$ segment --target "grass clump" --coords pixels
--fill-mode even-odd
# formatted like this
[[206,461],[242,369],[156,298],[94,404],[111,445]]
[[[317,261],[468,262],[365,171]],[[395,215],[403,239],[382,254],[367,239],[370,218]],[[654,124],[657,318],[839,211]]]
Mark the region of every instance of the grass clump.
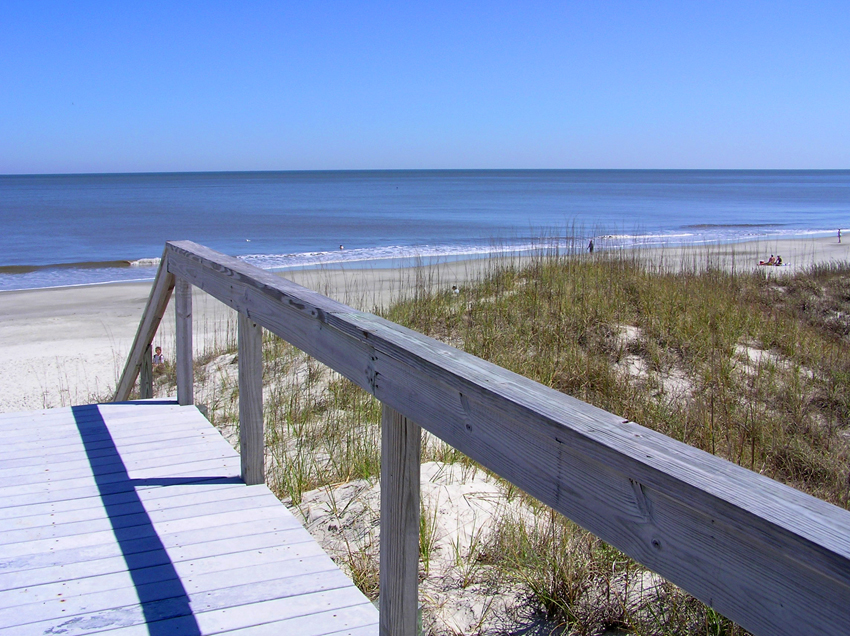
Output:
[[820,266],[784,279],[772,279],[762,273],[733,273],[719,269],[687,267],[674,271],[654,267],[632,254],[597,258],[539,258],[522,267],[512,263],[478,285],[466,287],[460,296],[441,291],[399,304],[389,312],[389,319],[460,347],[470,353],[655,430],[796,487],[842,507],[848,508],[847,470],[850,409],[850,359],[845,355],[850,331],[850,266]]

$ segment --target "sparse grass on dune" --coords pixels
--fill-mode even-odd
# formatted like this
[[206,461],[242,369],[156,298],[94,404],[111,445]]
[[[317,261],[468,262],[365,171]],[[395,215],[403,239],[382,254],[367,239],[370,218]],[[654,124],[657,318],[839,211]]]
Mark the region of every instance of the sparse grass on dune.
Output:
[[[683,261],[678,269],[645,262],[638,253],[578,258],[542,257],[523,267],[508,266],[457,296],[444,291],[396,305],[388,317],[537,381],[846,508],[850,507],[847,467],[850,456],[850,362],[846,355],[850,325],[850,265],[819,265],[797,275],[776,279],[761,271],[734,274],[719,268]],[[577,633],[591,633],[605,626],[621,625],[636,633],[739,633],[737,627],[669,584],[655,585],[635,602],[629,602],[628,579],[634,564],[621,555],[612,559],[610,549],[563,518],[536,512],[534,524],[506,518],[496,551],[502,565],[527,584],[551,618],[562,621]]]
[[850,361],[846,354],[850,324],[850,266],[823,265],[792,277],[772,279],[760,272],[732,274],[719,269],[684,268],[676,272],[651,270],[637,256],[620,254],[598,258],[541,258],[523,268],[511,266],[457,295],[442,291],[396,305],[387,317],[537,381],[839,505],[849,507],[847,483],[848,431],[850,416]]
[[[850,263],[822,265],[792,275],[771,277],[766,271],[731,271],[694,258],[672,263],[637,252],[566,256],[546,249],[535,259],[492,261],[481,280],[464,286],[458,294],[422,269],[407,297],[384,312],[385,317],[583,400],[848,509],[848,463],[850,451],[850,359],[846,354],[850,329]],[[636,634],[744,634],[738,626],[506,483],[506,506],[486,544],[477,546],[464,586],[519,584],[557,633],[595,634],[612,627]],[[278,495],[297,504],[304,493],[319,487],[362,479],[375,482],[380,470],[380,403],[357,387],[275,337],[264,338],[268,482]],[[235,427],[235,373],[222,367],[235,367],[232,342],[227,356],[209,354],[198,377],[205,380],[198,401],[210,402],[211,418],[219,425]],[[375,550],[349,547],[344,563],[369,594],[377,594]],[[468,458],[426,434],[422,460],[473,465]],[[423,577],[434,556],[429,529],[433,512],[423,511]]]

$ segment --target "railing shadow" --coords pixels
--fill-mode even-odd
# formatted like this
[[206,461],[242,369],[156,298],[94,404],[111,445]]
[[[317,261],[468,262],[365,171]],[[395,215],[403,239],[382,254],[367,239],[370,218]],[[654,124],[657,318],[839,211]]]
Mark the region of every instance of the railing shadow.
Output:
[[[116,446],[97,405],[71,407],[78,429],[91,464],[91,468],[100,496],[134,585],[150,636],[200,636],[201,632],[192,610],[187,592],[135,488],[141,486],[209,483],[209,478],[140,479],[136,480],[130,478]],[[119,490],[124,492],[119,499],[113,495]]]

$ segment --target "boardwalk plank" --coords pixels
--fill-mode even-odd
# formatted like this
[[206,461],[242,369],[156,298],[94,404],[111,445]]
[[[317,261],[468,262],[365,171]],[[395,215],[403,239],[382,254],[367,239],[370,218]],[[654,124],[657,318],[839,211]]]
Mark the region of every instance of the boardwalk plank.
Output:
[[[199,596],[192,602],[192,612],[197,622],[190,626],[170,599],[164,599],[154,609],[162,617],[154,623],[145,624],[146,620],[137,606],[130,605],[16,626],[0,630],[0,634],[13,634],[17,636],[41,635],[47,633],[59,633],[69,636],[107,632],[111,634],[148,636],[152,627],[159,633],[185,634],[190,633],[210,634],[225,633],[217,626],[225,619],[228,634],[290,634],[319,636],[328,632],[348,628],[370,628],[374,630],[366,634],[377,634],[377,611],[366,599],[355,605],[343,604],[358,593],[339,570],[333,570],[329,574],[319,573],[259,584],[216,590]],[[251,627],[253,611],[256,605],[270,598],[279,602],[269,608],[282,612],[288,606],[298,608],[306,597],[324,592],[329,599],[337,599],[334,609],[261,624]],[[241,623],[250,625],[244,628],[230,626]],[[247,631],[256,629],[261,630],[275,629],[279,631]]]
[[[110,429],[111,435],[99,429],[88,430],[83,429],[91,448],[104,447],[104,443],[117,439],[123,444],[130,444],[138,441],[164,439],[171,437],[185,437],[194,435],[214,440],[216,431],[202,420],[192,419],[169,419],[170,426],[151,426],[145,417],[139,417],[127,422],[127,429],[119,434],[118,430]],[[0,452],[1,458],[13,458],[18,455],[31,456],[39,456],[34,451],[41,449],[49,449],[55,453],[82,448],[80,431],[77,427],[57,429],[50,432],[42,431],[37,433],[24,435],[16,439],[4,435],[4,445]]]
[[[60,453],[56,461],[44,460],[36,464],[30,460],[17,462],[18,466],[9,466],[5,461],[0,471],[0,479],[30,475],[37,475],[46,470],[56,479],[81,474],[92,475],[92,469],[97,469],[98,474],[103,474],[110,466],[130,470],[140,467],[154,467],[159,465],[184,463],[190,457],[194,462],[203,457],[222,456],[237,457],[228,444],[211,444],[202,436],[194,435],[185,438],[176,444],[174,440],[162,441],[149,441],[142,445],[127,446],[127,453],[117,457],[114,452],[108,454],[105,448],[102,452],[93,452],[88,462],[82,457],[73,458],[70,453]],[[178,452],[185,448],[185,453]]]
[[335,632],[347,627],[377,634],[377,611],[264,485],[246,486],[239,482],[239,456],[194,408],[150,404],[71,408],[0,416],[0,429],[12,439],[0,456],[0,634],[66,634],[233,633],[270,627],[290,633]]
[[[276,519],[282,527],[294,527],[300,524],[293,518],[289,520],[280,517],[279,513],[275,508],[266,506],[253,510],[249,518],[244,511],[226,512],[202,517],[177,520],[158,524],[157,532],[153,532],[149,527],[130,528],[127,533],[128,540],[135,540],[153,536],[160,536],[187,531],[202,533],[210,528],[225,524],[257,519]],[[0,545],[0,562],[7,559],[12,560],[16,557],[32,555],[50,549],[61,550],[93,546],[103,543],[115,542],[114,533],[111,529],[98,532],[9,544]]]
[[[224,501],[244,497],[244,486],[232,484],[221,484],[219,488],[206,488],[202,485],[193,485],[194,492],[184,490],[179,494],[172,494],[170,500],[145,499],[146,509],[150,511],[165,507],[172,509],[215,501]],[[18,506],[16,509],[6,509],[2,511],[15,510],[19,514],[11,514],[7,517],[0,515],[0,530],[40,527],[44,525],[56,525],[52,515],[56,514],[58,505],[63,502]],[[66,507],[62,511],[62,523],[71,523],[101,518],[105,513],[104,505],[99,497],[93,497],[71,501],[67,503],[81,502],[73,508]],[[130,493],[122,493],[112,497],[110,504],[110,516],[118,516],[135,512],[134,495]],[[155,489],[166,493],[177,486]]]
[[[166,466],[174,472],[166,471],[159,467],[136,469],[131,477],[135,480],[154,479],[160,477],[178,477],[182,476],[191,477],[196,470],[219,469],[219,474],[238,476],[239,466],[239,457],[225,457],[196,461],[188,461],[178,465],[172,465]],[[92,478],[82,476],[77,478],[61,479],[52,482],[47,475],[48,482],[31,482],[15,485],[0,487],[0,498],[11,497],[18,495],[28,495],[34,498],[41,494],[54,494],[63,497],[59,491],[84,487],[93,483]],[[106,487],[113,483],[117,490],[126,489],[126,479],[105,475],[103,482]]]
[[[95,574],[91,569],[76,578],[37,585],[31,584],[4,591],[0,596],[0,609],[19,607],[32,603],[50,602],[58,597],[67,598],[105,592],[113,592],[123,588],[129,588],[130,592],[135,592],[134,586],[140,583],[151,584],[169,580],[173,575],[173,570],[162,563],[153,563],[142,571],[139,576],[132,578],[127,575],[126,568],[102,574]],[[209,555],[205,557],[186,561],[171,560],[177,573],[182,577],[195,577],[202,575],[218,574],[220,578],[227,579],[227,573],[235,569],[280,563],[288,560],[325,556],[320,546],[313,541],[304,540],[299,543],[277,545],[262,549]]]
[[126,512],[117,516],[111,514],[107,517],[105,513],[99,518],[71,522],[64,519],[60,522],[42,526],[11,529],[0,532],[0,542],[8,545],[14,543],[73,536],[108,530],[118,527],[130,528],[163,521],[174,521],[184,519],[195,519],[213,514],[236,512],[250,513],[260,508],[279,505],[278,501],[270,502],[265,495],[257,494],[253,496],[224,501],[215,501],[158,510],[138,510],[138,504],[135,512]]
[[[192,614],[215,609],[231,608],[275,598],[299,596],[325,590],[338,590],[352,587],[350,580],[325,555],[302,560],[294,560],[291,568],[283,568],[275,563],[266,568],[249,568],[233,571],[224,576],[217,573],[190,581],[186,591],[190,596]],[[120,621],[120,626],[145,623],[152,614],[162,620],[183,615],[187,612],[175,599],[181,593],[171,586],[158,582],[139,586],[139,590],[128,588],[61,599],[55,599],[50,603],[33,603],[8,610],[0,609],[0,625],[9,626],[41,625],[43,630],[52,629],[57,633],[59,628],[67,625],[68,619],[89,615],[99,616],[102,622]],[[137,592],[147,594],[152,611],[143,612],[138,602]]]
[[[43,454],[11,457],[3,460],[0,475],[18,475],[36,471],[49,466],[53,472],[74,468],[81,465],[92,466],[101,463],[111,463],[115,461],[109,448],[87,453],[90,461],[80,457],[80,444],[68,450],[54,451],[48,457]],[[122,443],[122,457],[127,463],[154,451],[160,457],[185,453],[191,454],[193,449],[200,449],[209,445],[204,436],[198,435],[196,431],[187,431],[179,444],[173,442],[174,438],[164,440],[159,436],[137,444]]]
[[[244,634],[246,629],[268,630],[276,636],[283,634],[323,634],[329,620],[336,620],[331,629],[339,628],[343,622],[349,626],[341,631],[334,631],[330,636],[376,636],[378,632],[374,619],[374,609],[355,594],[349,589],[336,589],[308,594],[297,597],[289,597],[240,606],[236,612],[230,607],[195,613],[202,635],[225,634]],[[110,636],[149,636],[148,626],[133,625],[109,631]],[[180,634],[182,617],[157,622],[157,630],[163,633]],[[344,620],[340,621],[337,615],[341,609],[347,614]],[[276,620],[268,617],[278,616]]]
[[[0,414],[0,429],[6,438],[12,440],[23,440],[36,436],[48,436],[65,435],[74,430],[98,427],[99,419],[73,411],[73,407],[67,407],[44,415],[21,413],[16,414],[11,418],[6,414]],[[111,431],[141,423],[150,428],[161,427],[161,419],[155,420],[151,418],[152,409],[156,409],[156,418],[166,418],[170,421],[190,423],[191,422],[201,423],[205,420],[198,411],[193,412],[175,405],[171,406],[151,406],[137,407],[121,405],[101,405],[100,416],[109,418]]]
[[213,447],[195,438],[188,438],[191,442],[179,445],[162,443],[145,445],[142,451],[137,451],[121,457],[108,456],[97,458],[90,462],[82,460],[74,460],[54,463],[49,461],[36,465],[0,469],[0,480],[5,481],[15,479],[18,484],[29,483],[40,483],[46,476],[55,481],[91,476],[92,467],[97,468],[99,474],[113,473],[160,467],[168,468],[185,462],[186,456],[191,457],[193,462],[204,460],[235,457],[231,448]]
[[[140,492],[145,489],[157,489],[165,486],[156,483],[156,479],[149,482],[138,482],[138,485],[118,482],[104,485],[100,491],[94,483],[86,483],[70,488],[39,493],[41,497],[35,498],[29,493],[19,493],[14,495],[0,494],[0,508],[28,505],[35,501],[43,503],[61,502],[94,497],[100,495],[105,498],[115,495],[134,491]],[[231,483],[239,479],[239,475],[230,467],[225,470],[218,466],[203,469],[194,469],[190,475],[179,475],[174,477],[174,486],[181,480],[189,480],[193,483],[200,483],[216,481],[220,483]]]
[[129,546],[119,546],[114,540],[90,545],[15,556],[8,559],[0,559],[0,569],[6,572],[23,572],[29,570],[49,568],[57,570],[65,568],[69,564],[88,563],[103,559],[122,558],[138,553],[149,553],[156,550],[158,542],[166,548],[168,555],[178,559],[206,543],[225,541],[237,538],[248,543],[256,534],[275,534],[285,540],[284,534],[296,529],[285,518],[276,517],[252,519],[251,524],[247,524],[241,518],[232,523],[219,525],[206,529],[201,534],[194,529],[165,535],[160,534],[158,538],[147,537],[139,539]]
[[[89,497],[79,497],[54,501],[31,502],[20,505],[0,508],[0,521],[33,515],[46,515],[92,509],[102,510],[105,505],[118,505],[134,499],[134,493],[127,491],[104,496],[93,495]],[[160,507],[168,504],[166,500],[171,497],[182,497],[186,495],[208,493],[212,497],[214,492],[224,493],[230,490],[242,490],[242,485],[233,479],[221,478],[217,480],[211,478],[182,484],[174,484],[167,486],[143,486],[136,488],[136,492],[149,506]]]
[[352,628],[360,628],[360,634],[370,634],[377,636],[379,628],[371,622],[375,613],[374,606],[368,602],[344,608],[344,613],[338,609],[307,615],[246,628],[238,631],[239,636],[278,636],[282,634],[297,634],[301,636],[322,636],[332,631],[336,633],[349,634]]
[[[315,545],[315,542],[299,533],[299,528],[211,540],[187,545],[171,546],[166,555],[157,550],[148,550],[146,558],[153,567],[169,560],[174,563],[204,559],[216,556],[222,556],[282,547],[297,548],[303,544]],[[0,572],[0,589],[9,591],[24,587],[32,589],[37,586],[122,572],[126,570],[126,560],[122,553],[100,558],[85,559],[83,555],[77,558],[70,558],[65,554],[54,561],[36,568],[16,570],[11,572]],[[230,528],[242,527],[243,523]]]
[[[83,448],[79,437],[70,437],[61,439],[50,438],[44,439],[30,439],[25,443],[16,444],[12,446],[4,446],[4,450],[0,451],[0,461],[17,458],[39,458],[48,453],[79,452]],[[197,438],[213,439],[213,432],[207,426],[193,425],[192,427],[184,426],[165,431],[155,430],[141,430],[137,436],[131,440],[123,440],[122,445],[142,444],[151,442]],[[98,457],[104,454],[98,450],[106,450],[110,448],[112,442],[104,435],[101,441],[92,441],[88,448]]]

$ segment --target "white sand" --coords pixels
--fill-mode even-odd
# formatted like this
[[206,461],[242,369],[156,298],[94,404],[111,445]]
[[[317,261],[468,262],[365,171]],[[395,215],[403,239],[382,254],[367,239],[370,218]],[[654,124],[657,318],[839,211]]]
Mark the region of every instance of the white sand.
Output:
[[[150,290],[150,283],[120,283],[52,289],[0,292],[0,345],[4,354],[4,363],[0,368],[0,412],[5,412],[85,403],[95,399],[108,399],[125,362]],[[449,288],[479,275],[488,265],[487,261],[463,261],[424,268],[320,270],[289,272],[286,277],[343,302],[365,310],[384,305],[422,283]],[[699,248],[648,250],[650,256],[661,256],[672,268],[688,262],[722,261],[722,266],[748,269],[771,254],[781,254],[787,267],[768,269],[771,275],[792,272],[816,262],[843,261],[850,258],[850,240],[839,245],[834,237],[799,240],[766,240],[740,244]],[[196,289],[194,304],[196,352],[203,351],[235,323],[231,310]],[[168,312],[155,344],[161,344],[167,357],[174,348],[173,314]],[[604,250],[604,240],[598,240],[600,251]]]
[[771,255],[781,255],[784,266],[760,268],[766,273],[772,275],[792,273],[810,266],[815,263],[840,262],[850,259],[850,243],[846,240],[839,245],[835,236],[826,238],[796,239],[764,239],[732,244],[708,245],[697,247],[647,249],[647,256],[654,259],[659,256],[672,267],[694,263],[710,264],[724,268],[745,271],[755,269],[760,260],[767,261]]
[[[500,576],[479,563],[479,558],[492,539],[501,515],[507,514],[516,520],[528,512],[519,499],[509,500],[498,481],[483,471],[461,465],[426,462],[421,467],[420,491],[430,545],[427,574],[423,566],[419,589],[424,624],[429,634],[515,633],[498,630],[507,623],[515,628],[520,625],[509,622],[526,605],[522,587],[515,582],[502,581],[496,590],[492,584],[482,584],[486,579]],[[377,564],[380,541],[380,484],[376,481],[356,480],[343,484],[321,488],[304,494],[302,502],[296,509],[302,516],[305,527],[336,562],[348,570],[352,554],[366,555]]]
[[[4,353],[5,362],[0,368],[0,413],[65,406],[109,399],[125,363],[150,292],[151,283],[134,282],[19,291],[0,292],[0,348]],[[417,285],[417,271],[435,285],[461,284],[487,264],[483,260],[439,265],[428,270],[396,269],[307,270],[287,273],[286,277],[340,301],[365,310],[386,304]],[[193,297],[195,353],[203,353],[235,329],[235,312],[196,288]],[[154,344],[162,346],[167,358],[175,348],[173,311],[168,310]]]

